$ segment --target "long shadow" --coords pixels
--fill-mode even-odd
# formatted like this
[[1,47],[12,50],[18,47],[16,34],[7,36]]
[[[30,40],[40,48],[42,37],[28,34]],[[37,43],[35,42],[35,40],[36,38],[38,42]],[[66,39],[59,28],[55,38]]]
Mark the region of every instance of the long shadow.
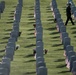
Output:
[[29,18],[29,20],[36,20],[33,18]]
[[34,36],[33,37],[29,37],[26,39],[33,39],[37,37]]
[[71,29],[76,29],[76,27],[72,27]]
[[35,60],[27,60],[29,61],[25,61],[25,63],[37,61]]
[[51,7],[49,6],[46,7],[47,9]]
[[51,28],[47,28],[46,30],[55,30],[57,28],[55,27]]
[[8,22],[5,23],[10,24],[14,22],[12,21]]
[[2,44],[9,43],[7,41],[5,42],[1,42],[0,44]]
[[72,34],[76,34],[76,31],[73,31]]
[[29,8],[34,8],[34,6],[30,6]]
[[62,62],[66,60],[64,59],[58,59],[53,62]]
[[8,16],[11,17],[15,17],[12,15]]
[[34,8],[29,8],[29,10],[34,10]]
[[29,55],[24,56],[24,58],[27,57],[33,57],[35,55],[31,54],[27,54]]
[[51,10],[47,10],[46,13],[51,13],[52,11]]
[[33,31],[35,29],[28,29],[28,31]]
[[14,10],[10,12],[12,13],[16,12],[14,11]]
[[14,12],[10,12],[10,15],[14,15]]
[[57,50],[53,50],[56,51],[60,51],[65,49],[55,49]]
[[7,19],[11,21],[12,19],[13,21],[13,18],[9,18],[11,19]]
[[30,15],[34,16],[34,13],[31,13],[27,15],[32,16]]
[[13,8],[16,8],[18,6],[14,5]]
[[0,55],[0,59],[1,58],[5,55],[3,54],[4,55]]
[[36,44],[31,44],[26,46],[24,47],[26,48],[36,46]]
[[34,15],[31,15],[26,18],[34,18]]
[[76,38],[76,36],[73,37]]
[[57,72],[60,73],[67,73],[71,71],[60,71],[62,72]]
[[62,68],[66,66],[66,64],[61,64],[56,67],[57,68]]
[[28,35],[33,35],[35,33],[28,33]]
[[51,32],[53,33],[49,33],[52,34],[59,34],[59,32]]
[[5,49],[1,50],[0,49],[0,53],[3,52],[5,52]]
[[53,16],[49,16],[46,18],[53,18]]
[[52,39],[60,38],[60,36],[55,36],[51,38],[54,38]]
[[29,22],[26,24],[34,24],[36,22]]
[[11,31],[13,29],[8,29],[5,31]]
[[52,42],[56,42],[60,40],[57,39],[51,39]]
[[52,45],[52,47],[57,47],[63,45],[61,44],[56,44]]
[[29,75],[37,73],[35,72],[27,72],[22,75]]
[[10,33],[5,33],[5,35],[10,35]]
[[1,38],[4,39],[9,39],[9,37],[3,37],[5,38]]

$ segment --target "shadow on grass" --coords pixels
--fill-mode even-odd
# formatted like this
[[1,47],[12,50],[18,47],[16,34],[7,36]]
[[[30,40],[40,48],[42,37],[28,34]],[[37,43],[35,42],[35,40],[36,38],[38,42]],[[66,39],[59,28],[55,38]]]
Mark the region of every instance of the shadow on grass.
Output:
[[10,24],[14,22],[12,21],[8,22],[5,23]]
[[18,6],[14,5],[13,8],[16,8]]
[[26,18],[34,18],[34,15],[31,15]]
[[[50,41],[55,42],[59,42],[59,40],[57,39],[53,39]],[[53,44],[53,46],[56,45],[58,44]],[[59,43],[58,45],[60,46]]]
[[67,73],[71,71],[60,71],[62,72],[57,72],[60,73]]
[[5,31],[12,31],[12,29],[8,29]]
[[33,25],[35,22],[30,22],[26,23],[29,24]]
[[49,16],[46,18],[53,18],[54,20],[53,16]]
[[5,38],[1,38],[4,39],[9,39],[9,37],[3,37]]
[[16,12],[14,11],[14,10],[10,12],[12,13]]
[[63,45],[61,44],[56,44],[52,45],[52,47],[55,47]]
[[60,38],[60,36],[55,36],[51,38],[54,38],[52,39]]
[[76,29],[76,27],[72,27],[71,29]]
[[5,49],[1,50],[0,49],[0,53],[3,52],[5,52]]
[[10,35],[10,33],[5,33],[5,35]]
[[25,63],[37,61],[35,60],[27,60],[29,61],[25,61]]
[[61,64],[56,67],[57,68],[61,68],[66,67],[66,64]]
[[51,10],[47,10],[46,13],[51,13],[52,11]]
[[31,13],[27,15],[32,16],[30,15],[34,16],[34,13]]
[[73,37],[76,38],[76,36]]
[[30,21],[35,20],[34,18],[29,18]]
[[0,55],[0,59],[1,58],[5,55],[3,54],[4,55]]
[[55,60],[55,62],[62,62],[66,60],[64,59],[59,59]]
[[34,8],[34,6],[30,6],[29,8]]
[[51,32],[53,33],[49,33],[52,34],[59,34],[59,32]]
[[55,27],[51,28],[47,28],[46,30],[55,30],[57,28]]
[[24,47],[26,48],[36,46],[36,44],[31,44],[26,46]]
[[29,37],[26,39],[33,39],[37,37],[34,36],[33,37]]
[[34,10],[34,8],[29,8],[29,10]]
[[57,50],[53,50],[56,51],[60,51],[65,49],[55,49]]
[[29,55],[24,56],[24,58],[27,57],[33,57],[35,55],[31,54],[27,54]]
[[50,10],[50,6],[45,7],[48,9],[49,8]]
[[34,35],[34,33],[28,33],[28,35]]
[[14,12],[10,12],[10,15],[14,15]]
[[28,29],[28,31],[33,31],[35,29]]
[[11,17],[15,17],[12,15],[8,16]]
[[76,31],[73,31],[72,34],[76,34]]
[[37,73],[35,72],[27,72],[22,75],[29,75]]
[[10,21],[14,19],[12,18],[7,19],[10,20]]
[[0,42],[0,44],[4,44],[9,42],[6,41],[4,42]]

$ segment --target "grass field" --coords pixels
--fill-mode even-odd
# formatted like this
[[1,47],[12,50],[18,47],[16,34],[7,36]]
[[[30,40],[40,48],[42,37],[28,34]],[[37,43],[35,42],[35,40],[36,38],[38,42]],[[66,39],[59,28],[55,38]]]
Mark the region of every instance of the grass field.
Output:
[[[33,53],[33,49],[36,48],[36,39],[34,35],[34,29],[33,24],[35,23],[34,14],[34,1],[36,0],[23,0],[22,14],[21,17],[20,26],[20,30],[22,33],[20,37],[18,39],[17,44],[21,46],[20,47],[19,49],[15,51],[14,59],[11,63],[11,70],[10,75],[36,75],[36,63],[34,58],[32,54]],[[40,0],[41,19],[43,30],[43,37],[44,49],[48,49],[48,51],[47,55],[44,55],[45,60],[47,69],[48,69],[48,75],[72,75],[66,67],[65,64],[65,57],[63,55],[63,45],[61,43],[60,39],[60,35],[57,30],[56,27],[56,23],[54,23],[52,13],[50,9],[50,4],[51,0]],[[5,0],[6,6],[4,11],[1,15],[0,24],[0,61],[4,55],[5,51],[4,53],[5,50],[4,50],[7,43],[8,41],[9,36],[10,38],[10,33],[12,29],[13,21],[14,12],[18,1],[16,0]],[[76,41],[75,43],[76,39],[76,23],[73,27],[70,21],[66,27],[68,33],[70,38],[71,38],[71,45],[74,46],[74,50],[76,51]],[[67,1],[68,0],[56,0],[63,20],[65,23],[66,17],[65,12],[65,8]],[[76,1],[74,0],[73,0],[75,3],[76,5]]]

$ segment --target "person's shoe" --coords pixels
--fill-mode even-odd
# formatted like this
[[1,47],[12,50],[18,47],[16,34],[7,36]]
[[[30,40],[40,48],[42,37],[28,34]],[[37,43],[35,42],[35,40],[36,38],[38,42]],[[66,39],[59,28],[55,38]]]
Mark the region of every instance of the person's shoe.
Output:
[[73,21],[72,25],[75,25]]
[[74,25],[76,24],[71,24]]

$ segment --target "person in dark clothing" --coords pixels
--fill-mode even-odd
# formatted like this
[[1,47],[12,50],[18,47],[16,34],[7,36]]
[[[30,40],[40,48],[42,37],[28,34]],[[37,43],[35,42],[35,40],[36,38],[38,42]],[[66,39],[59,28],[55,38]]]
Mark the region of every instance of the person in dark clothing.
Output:
[[74,24],[74,23],[71,16],[71,3],[68,3],[68,5],[66,9],[66,13],[67,19],[65,23],[66,26],[68,22],[70,20],[73,26]]

